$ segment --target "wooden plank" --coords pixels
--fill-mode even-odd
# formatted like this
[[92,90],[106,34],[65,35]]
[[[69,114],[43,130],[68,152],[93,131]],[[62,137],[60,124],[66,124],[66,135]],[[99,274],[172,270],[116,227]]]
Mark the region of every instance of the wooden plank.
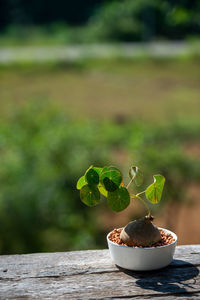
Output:
[[83,274],[92,273],[100,273],[104,272],[117,271],[116,267],[112,262],[110,258],[108,250],[92,250],[90,251],[80,251],[57,253],[46,253],[34,254],[22,255],[0,256],[0,278],[14,279],[15,278],[40,277],[47,277],[53,276],[53,277]]
[[[60,253],[44,253],[20,255],[10,255],[0,256],[0,278],[6,278],[8,279],[32,277],[61,276],[94,273],[111,272],[119,271],[111,260],[108,250],[89,250],[87,251],[59,252]],[[189,264],[200,265],[200,245],[192,245],[190,246],[178,246],[175,253],[174,260],[171,265],[171,267],[179,267],[186,266]]]
[[174,262],[168,267],[159,271],[149,272],[133,272],[117,268],[111,261],[108,250],[79,251],[60,253],[48,253],[21,255],[16,255],[0,256],[0,295],[1,299],[22,297],[35,298],[93,299],[108,298],[129,298],[138,299],[145,295],[145,299],[152,299],[152,297],[167,299],[176,299],[180,294],[183,300],[186,294],[191,298],[200,298],[200,278],[199,274],[200,266],[200,245],[194,245],[190,246],[181,246],[177,247]]
[[0,280],[0,297],[3,298],[19,297],[48,298],[52,297],[56,298],[64,296],[68,299],[88,299],[92,298],[97,299],[109,297],[133,297],[147,295],[152,297],[157,296],[175,294],[189,293],[194,295],[200,293],[200,283],[199,268],[195,267],[191,268],[185,267],[187,268],[181,268],[181,273],[179,268],[168,268],[162,271],[141,273],[131,272],[124,272],[122,271],[98,274],[89,274],[68,276],[52,277],[12,279],[13,280]]

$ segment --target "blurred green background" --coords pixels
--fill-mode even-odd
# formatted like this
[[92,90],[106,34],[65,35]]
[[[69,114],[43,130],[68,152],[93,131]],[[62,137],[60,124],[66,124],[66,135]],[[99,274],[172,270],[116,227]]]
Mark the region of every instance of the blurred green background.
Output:
[[198,38],[200,31],[200,4],[199,0],[182,0],[177,2],[170,0],[118,0],[113,1],[103,0],[68,1],[60,0],[56,1],[52,0],[1,0],[0,5],[1,33],[2,32],[1,43],[12,44],[36,44],[40,43],[55,44],[113,41],[117,42],[122,41],[148,41],[156,39],[163,39],[180,40],[185,39]]
[[[151,208],[156,217],[156,225],[168,227],[178,233],[180,244],[200,243],[199,215],[200,211],[200,98],[200,57],[199,47],[186,52],[171,53],[171,46],[182,50],[187,45],[198,44],[200,29],[200,1],[180,1],[176,4],[172,1],[129,1],[55,1],[28,1],[2,0],[0,4],[0,254],[104,248],[106,233],[114,227],[121,227],[134,218],[145,214],[144,210],[140,203],[132,203],[124,212],[116,213],[110,212],[103,198],[100,206],[89,208],[82,204],[76,186],[76,181],[91,164],[98,166],[115,165],[122,170],[126,182],[129,166],[139,165],[145,172],[145,185],[152,183],[152,174],[161,173],[167,178],[163,198],[160,204]],[[49,60],[38,60],[30,56],[11,61],[7,53],[27,52],[30,48],[40,52],[40,47],[45,46],[45,53],[51,53],[53,47],[69,47],[76,44],[80,47],[80,54],[85,49],[81,46],[87,45],[89,54],[93,43],[101,50],[96,58],[89,55],[75,59],[60,58],[56,54]],[[125,47],[144,44],[145,50],[152,42],[156,45],[165,41],[164,50],[169,55],[143,54],[134,56],[134,49],[131,57],[124,52],[106,57],[100,46],[114,44],[117,50],[122,42]]]

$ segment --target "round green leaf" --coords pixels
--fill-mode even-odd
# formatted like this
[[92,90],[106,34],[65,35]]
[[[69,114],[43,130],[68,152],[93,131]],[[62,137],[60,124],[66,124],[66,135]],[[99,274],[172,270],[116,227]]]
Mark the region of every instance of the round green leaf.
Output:
[[145,191],[146,198],[151,202],[154,203],[158,203],[161,199],[162,194],[165,181],[165,178],[161,175],[155,175],[153,176],[154,180],[154,183],[149,186]]
[[85,181],[85,176],[81,176],[83,177],[80,177],[77,183],[76,188],[80,190],[83,186],[87,184],[86,179]]
[[130,196],[128,191],[125,187],[121,187],[121,185],[118,189],[113,192],[108,192],[108,205],[110,209],[116,212],[119,212],[125,209],[130,203]]
[[132,166],[129,170],[129,176],[132,181],[135,181],[133,182],[137,185],[135,186],[140,186],[143,182],[143,174],[140,169],[136,166]]
[[112,192],[116,190],[120,185],[122,181],[122,177],[121,173],[117,168],[113,167],[104,167],[100,175],[100,181],[103,186],[104,186],[107,191]]
[[95,185],[99,184],[99,175],[97,171],[93,168],[90,168],[86,173],[85,177],[88,184]]
[[88,185],[83,186],[80,191],[80,195],[81,201],[85,204],[89,206],[94,206],[98,204],[100,200],[100,193],[97,187],[96,186],[87,184]]

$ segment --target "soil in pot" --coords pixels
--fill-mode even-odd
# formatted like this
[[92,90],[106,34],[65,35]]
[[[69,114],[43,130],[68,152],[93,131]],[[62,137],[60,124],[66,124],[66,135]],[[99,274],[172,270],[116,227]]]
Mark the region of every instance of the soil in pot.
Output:
[[[160,241],[153,244],[151,244],[147,246],[140,246],[134,245],[132,246],[138,248],[142,248],[153,247],[151,248],[158,247],[168,245],[175,241],[171,234],[166,233],[162,230],[160,230],[161,238],[161,240]],[[120,235],[123,229],[124,228],[119,228],[121,229],[114,229],[110,234],[108,238],[113,242],[119,245],[129,246],[131,246],[124,242],[120,239]]]

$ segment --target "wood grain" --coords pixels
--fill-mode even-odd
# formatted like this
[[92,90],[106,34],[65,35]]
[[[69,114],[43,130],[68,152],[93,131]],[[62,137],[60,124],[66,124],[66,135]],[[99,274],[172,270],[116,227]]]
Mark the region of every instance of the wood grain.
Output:
[[190,246],[178,246],[176,249],[174,260],[170,266],[159,271],[147,272],[133,272],[119,268],[113,264],[110,258],[108,250],[94,250],[57,253],[45,253],[21,255],[16,255],[0,256],[0,299],[22,298],[65,299],[100,299],[111,298],[122,299],[126,298],[141,299],[151,299],[155,297],[157,299],[175,299],[181,296],[181,299],[196,299],[200,298],[200,245],[192,245]]

